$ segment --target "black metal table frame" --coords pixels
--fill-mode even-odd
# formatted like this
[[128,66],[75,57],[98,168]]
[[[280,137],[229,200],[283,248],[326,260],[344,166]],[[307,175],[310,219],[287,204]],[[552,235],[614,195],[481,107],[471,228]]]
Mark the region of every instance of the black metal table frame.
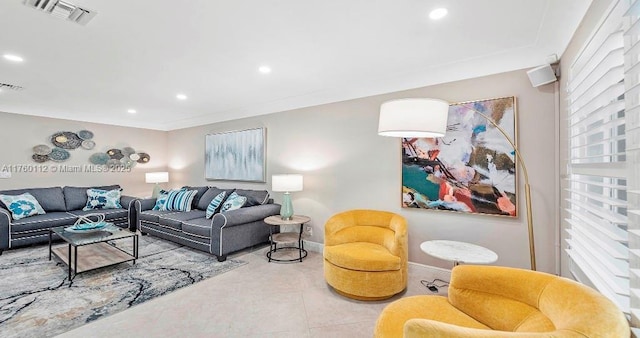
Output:
[[[277,243],[273,241],[273,228],[276,226],[270,225],[270,237],[269,235],[270,243],[270,250],[266,254],[269,262],[273,261],[280,262],[293,262],[297,261],[302,262],[303,258],[307,257],[307,252],[304,248],[304,242],[302,239],[303,230],[304,226],[303,227],[304,222],[299,224],[300,229],[298,237],[298,247],[288,246],[277,248]],[[282,259],[272,258],[272,254],[279,250],[299,250],[299,258],[289,259]],[[280,225],[277,226],[280,227]]]
[[[75,245],[69,242],[60,236],[59,237],[68,243],[68,273],[69,285],[70,287],[73,280],[78,274],[82,273],[131,261],[135,264],[138,257],[138,233],[132,233],[132,236],[89,243],[79,245]],[[133,239],[133,253],[130,253],[115,246],[112,246],[115,248],[130,256],[130,259],[123,260],[110,264],[99,266],[79,272],[77,270],[77,248],[81,246],[93,245],[101,243],[106,243],[111,245],[109,241],[122,240],[130,237]],[[53,232],[53,228],[49,228],[49,261],[52,261],[52,253],[58,256],[58,254],[52,252]],[[74,257],[73,262],[73,269],[71,265],[72,248],[73,246],[73,253]]]

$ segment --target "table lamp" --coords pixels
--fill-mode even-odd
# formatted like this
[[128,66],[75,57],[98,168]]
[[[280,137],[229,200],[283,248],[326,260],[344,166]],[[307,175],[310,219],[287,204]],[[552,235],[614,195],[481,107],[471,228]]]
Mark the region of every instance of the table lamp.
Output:
[[[431,138],[444,136],[447,129],[449,103],[443,100],[428,98],[406,98],[384,102],[380,108],[378,135],[405,138]],[[479,115],[486,120],[500,132],[513,148],[515,156],[523,171],[525,182],[525,194],[529,243],[531,270],[536,270],[536,263],[530,189],[529,180],[526,166],[518,148],[505,130],[497,124],[493,119],[474,108],[472,104],[461,106]]]
[[145,173],[145,182],[148,183],[153,183],[155,184],[151,198],[158,198],[161,188],[159,184],[160,183],[165,183],[169,182],[169,173],[167,172],[153,172],[149,173]]
[[303,176],[299,174],[281,174],[279,175],[272,175],[272,190],[275,192],[284,192],[283,196],[283,200],[280,213],[282,220],[291,220],[294,213],[291,199],[290,192],[303,191]]

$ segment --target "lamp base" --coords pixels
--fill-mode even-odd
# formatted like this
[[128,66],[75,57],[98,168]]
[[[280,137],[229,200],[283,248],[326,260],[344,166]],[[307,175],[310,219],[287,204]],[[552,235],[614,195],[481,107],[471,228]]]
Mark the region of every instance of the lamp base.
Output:
[[289,192],[285,192],[283,195],[283,201],[281,206],[280,215],[282,220],[291,220],[293,215],[293,208],[291,199],[290,194]]
[[151,198],[153,198],[157,199],[159,196],[161,189],[160,185],[157,182],[154,187],[153,192]]

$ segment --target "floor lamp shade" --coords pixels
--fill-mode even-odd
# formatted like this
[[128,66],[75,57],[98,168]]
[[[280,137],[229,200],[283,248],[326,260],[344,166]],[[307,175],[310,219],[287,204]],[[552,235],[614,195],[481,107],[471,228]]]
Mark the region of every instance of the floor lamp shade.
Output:
[[169,182],[169,173],[167,172],[153,172],[149,173],[145,173],[145,182],[147,183],[151,183],[155,184],[154,189],[152,194],[152,198],[157,198],[159,195],[161,189],[159,183],[165,183]]
[[272,175],[272,190],[275,192],[284,192],[283,196],[283,200],[280,213],[282,220],[290,220],[294,213],[291,199],[290,192],[301,191],[303,190],[303,176],[299,174],[283,174],[279,175]]
[[378,134],[382,136],[418,138],[427,138],[442,137],[446,133],[449,103],[443,100],[426,98],[407,98],[384,102],[380,108]]

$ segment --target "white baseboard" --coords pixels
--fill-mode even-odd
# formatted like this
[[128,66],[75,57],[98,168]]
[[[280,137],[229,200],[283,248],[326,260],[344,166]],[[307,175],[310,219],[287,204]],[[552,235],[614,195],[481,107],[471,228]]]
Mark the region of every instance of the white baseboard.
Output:
[[305,240],[304,241],[304,247],[306,250],[322,254],[323,252],[324,245],[325,244],[316,242]]

